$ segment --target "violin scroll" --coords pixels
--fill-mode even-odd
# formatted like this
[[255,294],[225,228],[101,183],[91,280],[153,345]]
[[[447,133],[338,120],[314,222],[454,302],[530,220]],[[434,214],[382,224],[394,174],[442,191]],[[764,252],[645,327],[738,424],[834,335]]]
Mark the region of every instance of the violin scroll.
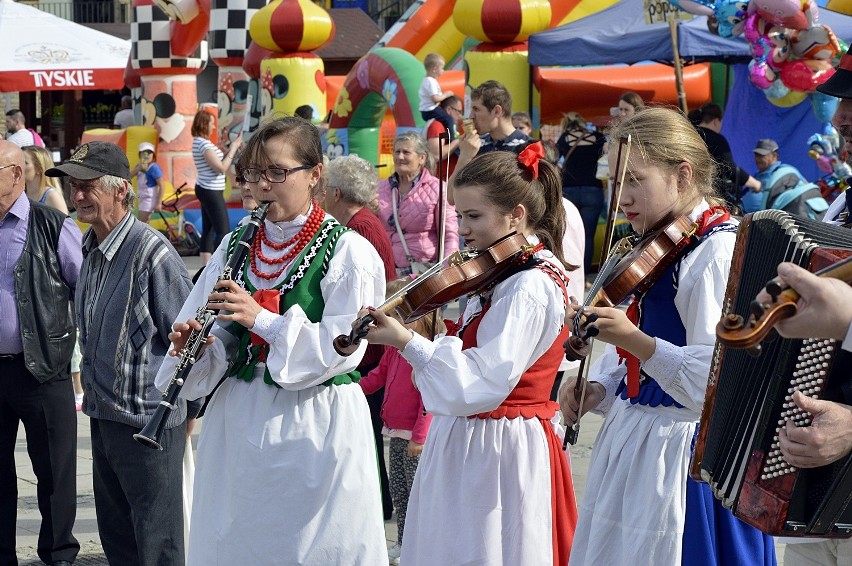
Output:
[[754,354],[759,353],[759,346],[762,341],[775,339],[774,325],[786,318],[793,316],[797,311],[797,305],[798,295],[790,289],[785,289],[778,292],[769,303],[751,302],[749,318],[744,320],[742,316],[733,313],[723,317],[717,325],[716,332],[718,341],[728,347],[736,349],[747,349]]

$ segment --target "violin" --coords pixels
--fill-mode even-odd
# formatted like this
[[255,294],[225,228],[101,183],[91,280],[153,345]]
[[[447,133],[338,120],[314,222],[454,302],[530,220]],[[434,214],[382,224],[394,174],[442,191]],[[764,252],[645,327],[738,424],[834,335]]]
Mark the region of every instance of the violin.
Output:
[[[620,304],[631,295],[646,292],[677,258],[682,249],[690,242],[697,232],[698,225],[684,216],[671,220],[665,220],[663,226],[649,233],[634,244],[631,237],[623,238],[616,243],[603,265],[582,306],[598,306],[613,307]],[[591,348],[587,339],[597,335],[597,328],[589,327],[582,333],[582,323],[592,323],[596,318],[594,314],[584,320],[579,316],[575,316],[572,335],[565,344],[566,358],[571,361],[579,360],[588,355]]]
[[[447,266],[438,263],[386,300],[378,309],[386,313],[394,312],[407,324],[413,322],[448,303],[463,296],[480,292],[499,282],[510,268],[522,266],[534,249],[524,235],[512,232],[482,251],[467,247],[454,253],[447,259]],[[357,320],[349,335],[340,335],[332,341],[335,351],[342,356],[351,355],[358,347],[361,340],[367,335],[369,326],[375,319],[369,314]]]
[[[759,355],[761,342],[775,337],[774,326],[779,322],[796,314],[798,309],[799,294],[793,289],[780,283],[776,278],[766,284],[764,289],[770,296],[770,301],[766,303],[761,302],[756,299],[750,303],[748,320],[739,315],[731,312],[722,318],[716,328],[717,339],[722,344],[733,349],[746,349],[753,355]],[[838,262],[815,272],[816,276],[835,278],[852,284],[852,255]]]

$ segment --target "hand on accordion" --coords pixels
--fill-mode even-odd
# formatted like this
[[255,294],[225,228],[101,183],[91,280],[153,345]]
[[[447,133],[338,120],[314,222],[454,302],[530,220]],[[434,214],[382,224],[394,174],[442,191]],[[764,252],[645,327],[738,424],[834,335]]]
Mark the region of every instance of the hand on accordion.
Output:
[[787,462],[799,468],[812,468],[826,465],[841,459],[852,451],[852,407],[838,403],[811,398],[797,391],[792,397],[797,406],[814,416],[810,426],[796,428],[791,421],[787,421],[786,426],[781,428],[779,441],[781,452]]
[[[827,338],[843,340],[852,322],[852,287],[842,280],[829,277],[820,277],[792,263],[783,263],[778,266],[778,282],[790,287],[798,293],[797,312],[792,316],[777,323],[775,327],[782,336],[789,338]],[[773,298],[765,289],[756,297],[756,301],[764,305],[773,305]]]
[[[579,409],[579,399],[576,391],[577,375],[564,378],[558,393],[558,400],[565,424],[570,426],[577,422]],[[606,395],[606,391],[603,385],[597,382],[591,381],[588,382],[584,400],[582,414],[584,414],[597,407]]]

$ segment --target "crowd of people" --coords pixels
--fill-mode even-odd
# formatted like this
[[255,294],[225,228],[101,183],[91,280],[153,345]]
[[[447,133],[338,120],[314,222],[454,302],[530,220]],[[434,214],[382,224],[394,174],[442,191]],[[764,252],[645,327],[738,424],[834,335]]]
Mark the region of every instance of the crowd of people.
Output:
[[[86,142],[56,166],[15,110],[6,116],[8,139],[0,141],[0,237],[7,243],[0,278],[0,433],[0,566],[14,565],[17,492],[13,450],[20,422],[26,430],[28,452],[38,481],[39,557],[51,566],[70,566],[81,546],[73,536],[77,433],[73,399],[90,419],[95,506],[102,549],[111,564],[402,564],[406,566],[445,564],[681,564],[776,565],[774,539],[742,521],[688,474],[742,209],[773,208],[842,224],[849,220],[845,194],[828,209],[798,172],[779,161],[777,142],[757,140],[754,176],[736,165],[721,130],[722,109],[710,102],[691,115],[647,104],[633,91],[622,94],[603,133],[575,112],[566,112],[558,139],[548,145],[535,138],[529,113],[514,111],[507,87],[490,80],[472,89],[469,108],[438,83],[444,59],[428,56],[420,98],[425,131],[400,133],[393,142],[393,174],[380,181],[374,165],[353,154],[329,161],[322,153],[319,129],[303,116],[278,117],[223,149],[212,144],[213,116],[201,110],[192,124],[193,148],[202,213],[202,269],[193,280],[169,240],[146,223],[162,205],[164,182],[152,143],[139,145],[140,163],[131,170],[124,149],[107,142]],[[624,305],[582,304],[586,275],[596,272],[595,237],[613,181],[600,174],[602,158],[609,171],[626,171],[617,208],[637,242],[676,217],[694,223],[695,233],[666,269]],[[441,309],[414,321],[383,303],[424,282],[423,274],[461,248],[484,251],[499,241],[515,247],[485,285],[461,294],[459,320],[441,322]],[[783,263],[778,276],[802,295],[800,312],[776,327],[783,336],[833,338],[852,351],[850,286]],[[852,406],[796,395],[795,402],[815,416],[810,427],[782,427],[781,452],[793,466],[822,466],[852,453]],[[575,500],[570,457],[563,447],[563,431],[590,410],[603,416],[582,501]],[[200,332],[206,339],[166,417],[158,451],[132,439],[150,421],[182,360],[179,352]],[[263,203],[266,214],[236,271],[222,278],[250,222],[231,230],[223,195],[230,174],[248,211]],[[581,394],[563,345],[577,329],[606,343]],[[840,564],[849,543],[810,541],[788,546],[785,565]],[[184,461],[193,454],[187,437],[203,414],[190,508],[186,509]],[[843,99],[833,121],[852,143],[852,99]],[[845,70],[820,88],[842,97],[852,90],[852,72]],[[334,339],[352,332],[363,338],[344,356]],[[387,547],[383,523],[396,511],[397,541]],[[68,216],[69,205],[89,228],[84,235]],[[217,313],[211,328],[201,327],[204,308]],[[71,191],[67,204],[58,179]],[[629,159],[619,148],[630,139]]]

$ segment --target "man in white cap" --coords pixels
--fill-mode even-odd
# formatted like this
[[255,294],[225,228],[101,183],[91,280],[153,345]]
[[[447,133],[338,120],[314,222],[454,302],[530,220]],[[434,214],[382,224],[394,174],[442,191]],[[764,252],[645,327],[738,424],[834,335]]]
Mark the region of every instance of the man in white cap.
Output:
[[140,221],[147,222],[153,212],[160,211],[165,188],[163,173],[156,161],[155,147],[152,143],[144,142],[138,146],[139,156],[139,161],[130,174],[137,176],[138,209],[138,217]]

